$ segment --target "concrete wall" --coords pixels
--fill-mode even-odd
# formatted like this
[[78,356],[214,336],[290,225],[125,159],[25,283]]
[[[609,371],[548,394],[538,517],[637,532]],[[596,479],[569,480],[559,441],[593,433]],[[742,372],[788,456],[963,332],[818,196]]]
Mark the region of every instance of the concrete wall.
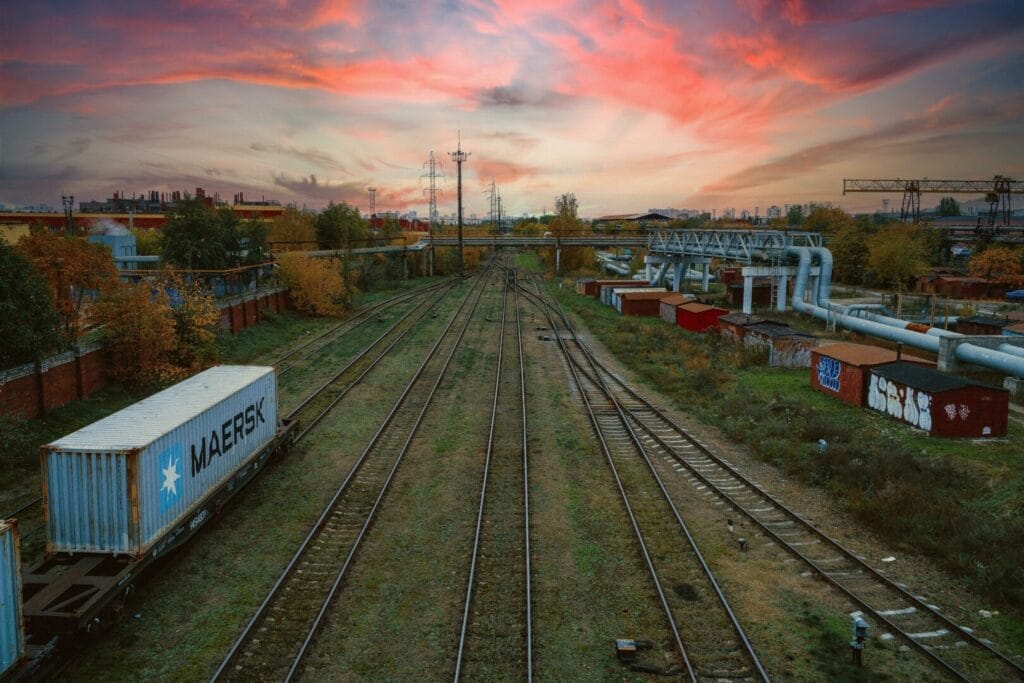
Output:
[[[108,384],[107,367],[111,361],[100,344],[82,346],[35,363],[0,371],[0,414],[9,414],[31,419],[100,390]],[[220,324],[234,334],[255,324],[270,310],[280,313],[289,307],[287,290],[281,289],[237,298],[229,302],[220,310]]]

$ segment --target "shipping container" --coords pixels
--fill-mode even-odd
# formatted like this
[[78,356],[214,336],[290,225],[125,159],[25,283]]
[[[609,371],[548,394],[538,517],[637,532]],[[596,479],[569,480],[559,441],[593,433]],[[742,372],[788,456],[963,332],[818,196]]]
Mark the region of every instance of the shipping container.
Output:
[[935,367],[934,362],[875,346],[849,343],[832,343],[812,350],[811,383],[812,387],[851,405],[863,407],[866,403],[870,372],[872,368],[900,360],[928,367]]
[[710,328],[717,328],[719,319],[728,314],[728,310],[696,302],[690,302],[678,306],[676,310],[676,324],[680,327],[691,331],[702,332]]
[[667,293],[662,290],[649,289],[644,291],[624,293],[620,295],[618,309],[621,314],[627,316],[648,316],[655,317],[659,315],[660,309],[660,301]]
[[21,568],[19,538],[16,520],[0,520],[0,679],[19,663],[25,653],[25,640],[22,609]]
[[672,324],[676,324],[676,307],[682,304],[693,300],[693,295],[677,293],[669,293],[660,300],[659,307],[659,314],[662,319]]
[[628,286],[635,283],[639,286],[645,286],[649,284],[645,281],[637,281],[631,280],[591,280],[584,283],[584,294],[600,299],[601,295],[601,288],[606,285],[623,286]]
[[649,288],[649,284],[642,281],[637,281],[632,283],[621,283],[601,285],[599,297],[601,302],[606,305],[614,306],[613,296],[616,289],[620,289],[633,291],[637,291]]
[[185,517],[215,488],[241,468],[274,437],[277,429],[276,377],[273,367],[219,366],[210,369],[49,444],[42,449],[44,493],[49,553],[94,553],[140,556]]
[[870,376],[867,403],[869,408],[892,417],[936,436],[949,437],[992,437],[1005,436],[1007,431],[1009,391],[914,364],[900,361],[873,368]]
[[626,293],[641,292],[657,292],[666,293],[665,288],[635,287],[628,287],[624,288],[617,288],[611,289],[610,297],[608,303],[612,307],[621,312],[621,295]]

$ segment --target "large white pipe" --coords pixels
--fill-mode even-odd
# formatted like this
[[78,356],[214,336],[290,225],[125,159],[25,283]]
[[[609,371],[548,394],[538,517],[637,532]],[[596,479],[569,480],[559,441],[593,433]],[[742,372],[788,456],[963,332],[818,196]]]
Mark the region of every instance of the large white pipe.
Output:
[[[873,336],[903,343],[935,353],[939,351],[939,339],[943,336],[963,336],[933,327],[927,334],[906,329],[907,322],[884,316],[871,315],[871,319],[850,316],[840,306],[833,306],[832,310],[804,302],[804,298],[811,265],[812,249],[805,247],[789,247],[786,254],[798,256],[799,262],[793,298],[793,308],[799,312],[827,321],[832,320],[845,328]],[[955,354],[958,360],[983,366],[1017,377],[1024,377],[1024,350],[1004,343],[997,349],[990,349],[964,342],[955,348]],[[828,280],[825,275],[826,267],[821,267],[818,294],[819,300],[828,303],[828,292],[821,292],[820,283]],[[828,279],[831,274],[831,260],[827,263]],[[815,248],[819,253],[827,250]]]

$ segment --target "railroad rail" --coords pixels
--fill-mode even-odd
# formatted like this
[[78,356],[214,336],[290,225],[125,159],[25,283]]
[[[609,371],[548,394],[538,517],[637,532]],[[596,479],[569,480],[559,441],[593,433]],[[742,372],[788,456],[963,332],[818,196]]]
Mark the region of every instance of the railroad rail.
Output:
[[[585,356],[586,366],[574,356],[572,363],[582,374],[589,368],[591,382],[597,378],[613,393],[627,415],[631,427],[640,434],[651,459],[665,475],[682,470],[697,489],[716,496],[746,518],[772,542],[806,565],[812,573],[832,586],[888,632],[881,635],[882,640],[900,639],[950,676],[963,680],[992,680],[994,667],[1000,669],[1000,679],[1024,678],[1024,668],[975,634],[973,629],[962,626],[919,595],[879,570],[771,495],[681,426],[600,362],[579,338],[564,312],[558,310],[563,327],[579,351],[576,356]],[[957,647],[960,641],[974,647]]]
[[[571,347],[557,331],[554,308],[543,299],[531,296],[549,321],[611,472],[624,505],[646,566],[672,633],[672,641],[689,680],[770,680],[721,588],[679,512],[647,447],[618,398],[594,369],[581,343]],[[577,339],[571,328],[566,328],[573,340]]]
[[360,327],[373,319],[377,315],[409,300],[451,285],[451,280],[446,280],[405,292],[374,303],[359,310],[351,316],[296,346],[272,361],[271,365],[278,368],[278,378],[298,367],[305,360],[342,336]]
[[467,329],[488,279],[485,272],[454,314],[293,557],[214,673],[212,680],[267,678],[290,680],[297,674],[368,530]]
[[[528,428],[526,411],[525,368],[515,267],[504,269],[504,285],[489,428],[456,662],[454,681],[464,678],[479,680],[498,678],[510,680],[532,680],[532,623],[529,507]],[[510,311],[514,313],[514,326],[507,324]]]

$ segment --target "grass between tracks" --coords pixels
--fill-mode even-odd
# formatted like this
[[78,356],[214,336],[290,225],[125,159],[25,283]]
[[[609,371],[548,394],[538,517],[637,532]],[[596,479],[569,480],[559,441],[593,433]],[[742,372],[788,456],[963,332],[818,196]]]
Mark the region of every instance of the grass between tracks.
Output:
[[63,677],[69,680],[206,680],[253,613],[393,403],[458,301],[451,295],[438,306],[439,315],[420,326],[304,440],[257,478],[233,501],[228,510],[141,585],[129,608],[131,617],[91,643],[88,654],[72,664]]
[[[822,487],[859,519],[896,547],[908,548],[936,558],[943,566],[965,579],[975,590],[1002,604],[1020,607],[1024,602],[1024,432],[1012,422],[1008,438],[976,441],[934,438],[866,410],[836,401],[810,388],[807,369],[768,369],[761,358],[714,335],[693,334],[655,318],[622,317],[593,299],[577,295],[567,282],[550,282],[545,286],[571,311],[626,365],[688,412],[721,428],[730,439],[745,444],[752,452],[806,482]],[[1024,649],[1020,624],[1004,615],[1001,626],[1018,650]],[[823,437],[830,443],[826,455],[817,454],[816,442]]]

